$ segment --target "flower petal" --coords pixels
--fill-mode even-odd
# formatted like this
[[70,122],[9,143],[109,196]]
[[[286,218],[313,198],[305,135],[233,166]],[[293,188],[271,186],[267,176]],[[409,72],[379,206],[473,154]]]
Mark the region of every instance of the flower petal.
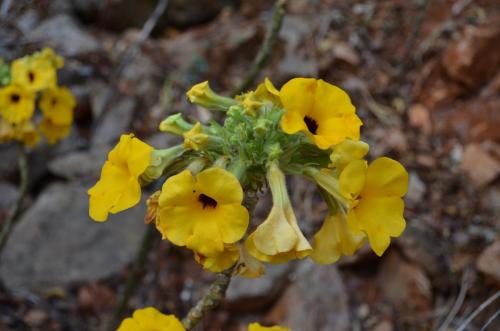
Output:
[[197,186],[204,194],[209,196],[221,204],[230,204],[234,203],[241,204],[243,197],[243,191],[237,178],[229,172],[219,167],[214,167],[203,171],[196,176]]
[[352,104],[348,94],[337,86],[330,84],[320,79],[317,81],[314,98],[315,98],[314,105],[314,110],[311,115],[318,121],[324,121],[334,116],[355,114],[355,108]]
[[367,164],[365,160],[355,160],[347,165],[341,173],[339,179],[339,187],[341,194],[345,197],[349,199],[353,199],[357,198],[360,193],[365,185]]
[[405,195],[408,189],[408,174],[404,167],[398,162],[392,159],[385,157],[380,157],[371,163],[368,168],[366,178],[366,183],[361,195],[365,197],[382,196],[392,196],[401,197]]
[[381,256],[390,244],[390,238],[399,236],[404,231],[406,224],[403,215],[404,207],[404,203],[402,199],[397,197],[377,197],[375,198],[362,198],[354,210],[360,227],[367,235],[371,246],[373,250],[377,255]]

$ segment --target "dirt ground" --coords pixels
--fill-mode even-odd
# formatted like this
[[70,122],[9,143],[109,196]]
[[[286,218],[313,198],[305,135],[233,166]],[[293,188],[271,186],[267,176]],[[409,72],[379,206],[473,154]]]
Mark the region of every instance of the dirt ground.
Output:
[[[289,0],[284,21],[270,60],[259,74],[258,82],[268,76],[278,87],[294,76],[319,77],[348,91],[363,123],[362,138],[371,144],[370,158],[387,155],[401,161],[410,172],[410,188],[406,200],[407,230],[391,246],[381,259],[366,248],[332,266],[315,266],[305,260],[270,268],[267,276],[253,281],[234,280],[223,305],[207,317],[197,330],[245,330],[249,321],[289,325],[293,331],[359,331],[456,330],[477,307],[500,290],[500,49],[500,2],[493,0],[423,0],[401,1]],[[159,148],[176,142],[156,130],[160,120],[177,111],[207,121],[213,115],[188,103],[184,94],[192,84],[208,79],[215,91],[229,95],[246,74],[261,44],[273,11],[271,1],[171,1],[152,34],[129,60],[123,60],[127,48],[135,42],[156,1],[62,1],[13,1],[5,18],[0,18],[0,57],[7,61],[49,45],[67,59],[59,77],[60,82],[70,87],[77,97],[76,121],[71,137],[54,149],[40,148],[30,155],[31,186],[22,221],[45,207],[40,203],[71,187],[90,188],[98,174],[106,152],[123,132],[132,132]],[[99,265],[86,276],[65,277],[82,266],[55,257],[52,269],[60,284],[48,286],[38,284],[29,290],[11,288],[4,284],[0,289],[0,330],[99,330],[109,320],[129,272],[138,241],[131,243],[117,240],[101,248],[96,244],[93,252],[115,266],[112,272],[103,272]],[[188,251],[155,239],[141,284],[132,299],[130,309],[152,305],[165,312],[183,316],[214,277],[196,264]],[[319,226],[326,209],[310,182],[291,177],[288,182],[298,220],[307,222],[303,229],[309,237]],[[12,145],[0,145],[0,223],[15,198],[18,177]],[[483,328],[500,310],[500,298],[481,310],[465,330],[500,331],[500,317]],[[14,232],[6,248],[35,251],[50,239],[26,240],[27,230]],[[264,218],[270,207],[267,196],[257,206],[256,217]],[[67,209],[51,213],[50,220],[67,217]],[[102,239],[90,237],[81,251]],[[19,284],[19,278],[4,283]],[[67,240],[78,240],[76,232]],[[46,263],[28,260],[19,263]]]

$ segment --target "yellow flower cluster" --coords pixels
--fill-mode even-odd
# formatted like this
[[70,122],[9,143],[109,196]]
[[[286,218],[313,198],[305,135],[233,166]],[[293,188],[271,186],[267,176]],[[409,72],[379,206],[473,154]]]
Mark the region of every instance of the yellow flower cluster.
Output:
[[[90,191],[90,216],[97,221],[105,221],[109,213],[115,213],[131,207],[140,201],[142,186],[163,176],[167,177],[160,190],[148,200],[147,222],[154,222],[163,239],[192,250],[196,261],[209,270],[217,272],[233,267],[234,273],[247,277],[259,277],[264,271],[263,263],[283,263],[290,260],[308,257],[321,264],[332,263],[344,255],[352,255],[367,241],[377,255],[382,255],[389,245],[391,238],[399,236],[405,228],[403,195],[407,192],[408,174],[401,164],[384,156],[368,164],[364,159],[369,149],[368,144],[359,140],[362,122],[357,115],[348,95],[340,88],[320,80],[309,78],[294,78],[278,89],[267,79],[254,90],[233,98],[216,95],[205,82],[193,86],[187,95],[192,102],[209,109],[225,112],[226,117],[223,123],[189,123],[179,114],[171,115],[160,124],[160,130],[184,137],[183,144],[163,150],[157,150],[131,135],[125,135],[111,152],[102,170],[101,178]],[[328,213],[321,228],[314,234],[312,244],[302,232],[288,194],[285,175],[298,175],[307,177],[316,183],[328,207]],[[250,224],[249,209],[255,201],[254,197],[268,186],[273,205],[266,219],[259,224]]]
[[[148,307],[146,308],[136,310],[131,317],[124,319],[117,330],[118,331],[184,331],[186,330],[178,319],[173,315],[167,315],[163,314],[153,307]],[[291,329],[279,326],[265,327],[257,323],[252,323],[248,325],[248,331],[289,331]]]
[[[32,147],[40,141],[40,132],[46,137],[49,144],[53,144],[64,138],[69,134],[73,120],[73,110],[76,104],[75,99],[68,88],[57,86],[57,69],[61,69],[64,63],[63,58],[54,53],[53,49],[46,48],[31,55],[14,60],[11,64],[6,86],[0,87],[0,142],[19,141],[28,147]],[[36,100],[42,115],[42,119],[34,118]]]

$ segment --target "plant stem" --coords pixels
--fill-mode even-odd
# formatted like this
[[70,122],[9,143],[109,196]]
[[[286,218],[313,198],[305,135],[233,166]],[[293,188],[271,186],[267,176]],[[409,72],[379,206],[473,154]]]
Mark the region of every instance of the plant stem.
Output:
[[20,145],[19,149],[18,164],[20,176],[19,193],[18,197],[15,203],[10,210],[8,215],[6,219],[3,224],[0,234],[0,251],[1,251],[14,225],[17,221],[21,213],[22,207],[27,193],[28,187],[28,182],[29,178],[27,160],[27,155],[26,151],[23,146]]
[[237,95],[250,88],[258,74],[262,69],[266,63],[270,55],[277,38],[282,25],[283,18],[285,13],[285,7],[286,0],[277,0],[274,6],[274,12],[270,28],[267,30],[266,35],[259,51],[251,67],[241,85],[232,92],[232,95]]
[[145,232],[142,241],[140,248],[137,254],[131,271],[127,279],[126,285],[113,314],[113,316],[106,329],[108,331],[115,331],[125,312],[127,310],[129,301],[131,297],[135,292],[144,274],[145,265],[146,265],[148,253],[152,247],[157,238],[156,233],[156,228],[150,225]]
[[182,321],[183,325],[187,331],[192,330],[201,320],[207,312],[219,305],[224,298],[227,289],[230,283],[234,266],[218,274],[216,274],[216,278],[205,294],[196,304]]

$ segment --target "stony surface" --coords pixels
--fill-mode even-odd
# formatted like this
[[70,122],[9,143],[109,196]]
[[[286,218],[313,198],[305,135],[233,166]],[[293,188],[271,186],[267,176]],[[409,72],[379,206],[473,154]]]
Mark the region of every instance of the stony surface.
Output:
[[98,178],[103,164],[111,147],[106,145],[102,145],[90,150],[91,151],[77,151],[62,155],[57,157],[49,163],[49,169],[51,173],[69,179],[81,178],[85,179],[90,178]]
[[52,287],[67,285],[74,282],[93,281],[114,274],[130,262],[138,247],[145,227],[142,221],[144,208],[138,207],[118,215],[105,223],[96,223],[88,218],[88,200],[85,187],[75,184],[63,184],[57,183],[45,190],[33,206],[20,220],[10,237],[1,256],[0,277],[9,289],[20,291],[30,290],[37,291],[45,291]]
[[136,104],[135,99],[123,97],[103,116],[102,121],[98,125],[94,133],[92,141],[92,145],[97,146],[101,145],[114,144],[118,141],[120,135],[129,131],[129,127],[132,119],[134,108]]
[[479,257],[477,261],[477,268],[482,272],[493,279],[500,284],[500,240],[498,240],[492,244],[483,251]]
[[317,265],[309,260],[305,260],[300,263],[294,276],[293,283],[286,291],[275,306],[268,317],[270,322],[277,323],[288,327],[292,330],[311,331],[344,331],[351,330],[351,326],[347,301],[348,299],[342,278],[335,265],[323,266]]
[[50,18],[43,22],[35,29],[31,33],[29,37],[31,41],[43,43],[43,44],[54,48],[64,56],[74,56],[100,50],[100,44],[94,36],[82,29],[72,17],[64,14],[61,14]]
[[266,267],[266,273],[261,277],[255,279],[251,279],[239,277],[235,278],[231,283],[226,294],[227,308],[232,311],[255,311],[264,307],[277,298],[283,291],[288,283],[291,269],[289,265],[283,264],[279,265],[270,265]]

